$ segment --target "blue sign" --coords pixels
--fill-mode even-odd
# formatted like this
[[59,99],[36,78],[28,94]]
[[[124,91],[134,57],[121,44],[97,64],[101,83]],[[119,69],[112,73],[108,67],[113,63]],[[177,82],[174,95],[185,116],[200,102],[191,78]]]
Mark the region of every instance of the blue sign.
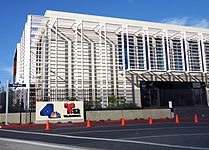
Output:
[[26,84],[16,84],[12,83],[14,84],[9,84],[9,87],[26,87]]

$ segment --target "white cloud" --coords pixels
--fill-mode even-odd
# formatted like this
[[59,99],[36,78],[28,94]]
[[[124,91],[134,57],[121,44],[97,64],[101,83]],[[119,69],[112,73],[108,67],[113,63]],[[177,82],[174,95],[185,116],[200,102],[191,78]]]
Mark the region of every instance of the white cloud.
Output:
[[202,20],[197,20],[192,23],[191,26],[205,28],[209,28],[209,20],[205,19],[200,19]]
[[205,19],[195,19],[188,17],[173,17],[175,18],[170,18],[161,20],[162,23],[173,24],[177,25],[190,26],[204,28],[209,28],[209,20]]
[[176,17],[178,18],[173,18],[163,19],[161,22],[169,24],[182,25],[187,25],[188,19],[189,21],[188,17]]
[[13,76],[13,67],[9,66],[7,67],[1,69],[1,70],[6,72],[11,76]]

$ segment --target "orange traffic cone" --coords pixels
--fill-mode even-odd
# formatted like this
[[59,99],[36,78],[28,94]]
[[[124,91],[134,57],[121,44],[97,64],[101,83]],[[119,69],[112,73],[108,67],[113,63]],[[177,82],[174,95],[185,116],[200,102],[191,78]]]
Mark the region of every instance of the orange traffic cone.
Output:
[[175,119],[176,117],[176,124],[179,124],[179,120],[178,115],[177,113]]
[[46,128],[45,129],[46,131],[51,130],[49,120],[47,120],[46,123]]
[[194,123],[198,123],[198,118],[196,114],[195,113]]
[[91,128],[91,126],[90,119],[88,117],[87,126],[85,127],[90,128]]
[[123,115],[122,117],[121,126],[125,126],[125,119]]
[[152,117],[151,115],[149,118],[149,123],[150,125],[153,124]]

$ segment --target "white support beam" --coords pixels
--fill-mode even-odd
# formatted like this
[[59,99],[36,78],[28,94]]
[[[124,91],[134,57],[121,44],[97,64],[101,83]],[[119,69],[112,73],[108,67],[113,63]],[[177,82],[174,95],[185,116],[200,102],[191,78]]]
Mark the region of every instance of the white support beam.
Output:
[[43,84],[42,82],[43,86],[42,89],[43,101],[45,97],[45,79],[46,65],[46,44],[48,44],[44,42],[48,41],[44,38],[47,36],[46,31],[47,33],[47,29],[45,26],[44,33],[42,36],[42,44],[43,48],[42,46],[43,52],[43,67],[42,65],[43,69],[43,73],[42,78]]
[[155,33],[151,35],[156,38],[158,35],[162,33],[162,30],[158,31]]
[[126,31],[126,39],[127,45],[126,43],[127,47],[127,58],[128,66],[128,70],[130,70],[130,58],[129,53],[130,55],[129,50],[129,35],[128,26],[125,27]]
[[149,68],[148,71],[151,71],[151,67],[150,54],[150,46],[149,35],[148,26],[146,30],[147,34],[147,41],[148,53],[147,52],[148,56],[148,64]]
[[[181,38],[180,39],[181,47],[182,59],[183,71],[186,71],[185,65],[187,64],[186,60],[183,59],[185,59],[184,46],[183,40],[184,38],[184,32],[181,32]],[[186,44],[186,38],[185,40],[185,46]]]
[[198,34],[198,41],[197,39],[198,45],[198,49],[199,59],[200,63],[199,61],[200,67],[200,71],[203,72],[203,66],[204,68],[202,61],[203,61],[202,54],[203,52],[201,46],[201,34]]
[[177,37],[182,35],[181,34],[180,32],[177,33],[169,37],[172,39],[172,40]]
[[133,33],[135,36],[140,36],[138,35],[143,33],[143,28],[141,28],[141,29]]
[[185,57],[184,57],[187,69],[187,70],[184,71],[189,72],[190,70],[189,66],[188,53],[188,43],[187,38],[185,30],[183,33],[184,35],[184,39],[185,45],[184,43],[185,47]]
[[163,55],[164,59],[163,57],[164,61],[164,71],[166,71],[166,55],[165,42],[165,38],[164,40],[165,35],[165,31],[161,31],[162,33],[162,43],[163,51]]
[[105,44],[105,63],[106,77],[106,97],[107,107],[108,105],[108,69],[107,54],[108,53],[107,50],[108,52],[107,45],[107,35],[106,28],[106,24],[104,24],[104,30]]
[[[48,68],[51,69],[51,54],[50,54],[52,50],[52,42],[51,44],[52,38],[52,29],[51,22],[51,18],[49,18],[48,33],[48,58],[49,60],[48,64]],[[50,91],[51,87],[51,83],[50,85],[51,77],[51,71],[49,71],[48,74],[48,83],[49,81],[48,86],[48,90],[49,88],[47,96],[50,98],[51,96],[51,89]]]
[[118,67],[116,65],[116,58],[115,60],[116,56],[116,53],[115,55],[116,49],[115,44],[112,44],[112,52],[113,54],[111,59],[113,59],[113,75],[114,89],[114,94],[117,98],[117,78],[116,71]]
[[198,38],[198,34],[196,32],[196,34],[189,37],[187,37],[187,39],[188,41],[194,39]]
[[82,94],[82,101],[84,101],[84,57],[83,42],[83,22],[82,20],[80,24],[81,26],[81,64],[82,76],[81,74],[82,78],[81,80],[83,81],[81,81],[82,83],[81,82],[82,88],[81,86]]
[[161,74],[153,72],[149,72],[150,76],[151,75],[157,76],[160,80],[164,81],[168,81],[163,77],[162,78]]
[[200,80],[196,78],[196,76],[191,74],[190,72],[189,75],[189,76],[197,82],[200,82]]
[[99,45],[100,59],[100,94],[102,102],[102,107],[104,107],[104,103],[103,88],[103,63],[102,58],[103,60],[102,46],[102,32],[100,27],[99,34]]
[[[166,34],[166,41],[167,51],[166,52],[168,61],[167,59],[167,63],[168,69],[167,71],[170,71],[170,57],[169,53],[170,51],[169,44],[168,31],[167,29],[165,30]],[[166,66],[165,65],[165,67],[166,67]]]
[[56,66],[55,69],[56,67],[55,77],[56,75],[55,84],[55,99],[57,102],[58,98],[58,92],[57,94],[58,88],[58,18],[56,18],[56,34],[55,32],[56,36],[55,34],[56,38],[55,36],[56,40],[56,57],[55,55],[56,59]]
[[94,62],[95,58],[94,45],[93,41],[92,43],[91,41],[91,59],[92,71],[91,76],[92,74],[92,82],[91,80],[92,86],[92,100],[96,101],[94,100],[96,100],[95,89],[95,66]]
[[76,100],[78,100],[78,25],[76,25],[75,30],[75,90]]
[[122,46],[122,53],[123,67],[123,78],[124,92],[124,97],[126,101],[126,74],[125,61],[125,51],[124,38],[124,32],[121,32]]
[[[58,36],[61,37],[67,41],[71,41],[71,40],[67,38],[62,34],[58,31],[57,32]],[[52,25],[51,29],[56,33],[56,28],[54,29]]]
[[[27,106],[26,110],[29,110],[30,108],[30,84],[31,74],[30,76],[31,65],[30,60],[31,62],[31,42],[27,42],[23,43],[25,44],[25,51],[26,55],[29,55],[26,57],[24,57],[28,59],[24,61],[27,61],[25,62],[26,72],[24,75],[24,81],[26,84],[26,88],[28,88],[27,99],[27,103],[26,108]],[[24,32],[25,36],[25,41],[30,41],[31,39],[31,32],[32,20],[32,16],[30,15],[28,15],[28,19],[25,28],[26,26],[26,31]]]
[[[145,32],[146,29],[143,29],[142,36],[143,45],[143,49],[144,63],[144,69],[147,70],[147,59],[146,46]],[[148,56],[149,58],[149,55]]]
[[72,61],[71,63],[72,59],[72,42],[70,41],[68,41],[68,50],[67,48],[68,55],[67,53],[68,58],[67,59],[68,65],[67,69],[68,67],[68,82],[67,80],[68,84],[68,96],[71,97],[72,97],[72,72],[71,74],[72,70],[72,63],[71,65]]
[[177,75],[173,74],[174,73],[170,72],[171,75],[179,81],[183,82],[184,80]]
[[[204,39],[203,37],[203,42],[205,42],[209,40],[209,37],[208,37]],[[201,32],[201,34],[202,34],[202,33]]]
[[203,65],[202,63],[203,68],[203,72],[206,73],[207,71],[207,69],[206,64],[207,66],[206,61],[205,48],[203,38],[203,33],[201,33],[200,36],[201,40],[201,44],[202,56],[201,55],[202,59]]
[[138,74],[139,78],[140,78],[145,81],[148,81],[148,79],[144,77],[143,76],[143,75]]

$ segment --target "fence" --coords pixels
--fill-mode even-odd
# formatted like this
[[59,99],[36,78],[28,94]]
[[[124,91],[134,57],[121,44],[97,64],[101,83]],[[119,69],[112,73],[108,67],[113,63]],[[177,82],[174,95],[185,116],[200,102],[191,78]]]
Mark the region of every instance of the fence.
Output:
[[[76,95],[76,93],[74,89],[49,89],[31,88],[30,91],[29,96],[29,100],[28,97],[28,89],[9,88],[9,100],[8,98],[9,106],[9,113],[22,112],[35,112],[36,102],[39,101],[75,101],[84,99],[85,103],[85,108],[88,110],[105,108],[114,109],[121,109],[129,107],[133,108],[136,106],[135,105],[132,98],[132,91],[130,90],[125,90],[126,94],[124,96],[124,89],[118,89],[110,90],[109,89],[107,93],[103,93],[98,89],[90,89],[78,90],[78,95]],[[6,91],[2,91],[0,94],[0,113],[4,113],[5,111],[6,97]]]

